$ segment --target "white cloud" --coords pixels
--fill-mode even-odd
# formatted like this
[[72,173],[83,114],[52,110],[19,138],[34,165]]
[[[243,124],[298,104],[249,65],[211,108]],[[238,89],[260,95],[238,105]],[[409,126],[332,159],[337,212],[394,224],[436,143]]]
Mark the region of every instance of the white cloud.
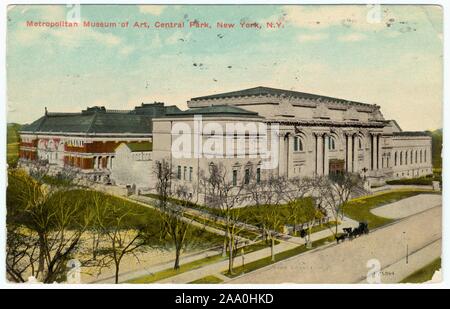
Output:
[[126,46],[122,48],[119,51],[120,53],[124,55],[128,55],[134,51],[135,49],[135,48],[130,46]]
[[47,28],[41,27],[39,28],[27,28],[18,30],[10,34],[9,39],[25,46],[30,46],[39,42],[44,42],[50,38],[56,39],[59,44],[66,47],[76,47],[86,41],[94,41],[97,43],[111,47],[119,45],[121,42],[121,38],[111,33],[102,33],[89,28],[78,27],[70,28]]
[[351,33],[353,34],[343,35],[338,37],[338,40],[344,42],[355,42],[364,40],[368,37],[367,36],[361,33]]
[[157,16],[161,15],[161,14],[166,7],[165,5],[140,5],[139,7],[139,11],[144,14],[156,15]]
[[150,46],[153,48],[160,48],[162,45],[161,39],[160,38],[159,33],[156,33],[155,37],[152,40]]
[[315,29],[321,29],[333,26],[341,26],[361,30],[375,30],[385,27],[385,22],[389,20],[394,15],[389,11],[383,11],[382,7],[362,5],[337,5],[301,6],[288,5],[283,7],[285,19],[289,24],[297,27]]
[[329,37],[328,34],[318,33],[317,34],[301,35],[300,34],[297,38],[299,42],[300,42],[319,41],[327,39]]

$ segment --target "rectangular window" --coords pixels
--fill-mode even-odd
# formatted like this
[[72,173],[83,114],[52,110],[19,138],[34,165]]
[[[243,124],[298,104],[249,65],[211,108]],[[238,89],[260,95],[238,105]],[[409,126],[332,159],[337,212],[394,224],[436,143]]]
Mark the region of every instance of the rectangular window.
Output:
[[237,170],[233,170],[233,177],[232,181],[234,187],[235,186],[237,185]]
[[183,171],[183,180],[186,180],[187,174],[187,168],[188,167],[184,166]]
[[299,150],[298,143],[298,137],[294,137],[294,151],[298,151]]
[[245,175],[244,182],[245,184],[249,184],[250,180],[250,171],[249,169],[245,169]]
[[257,183],[260,183],[261,179],[261,169],[259,168],[257,168],[256,173],[256,179]]
[[177,179],[181,180],[181,166],[178,166],[177,169]]
[[193,169],[193,167],[189,167],[189,181],[192,181]]

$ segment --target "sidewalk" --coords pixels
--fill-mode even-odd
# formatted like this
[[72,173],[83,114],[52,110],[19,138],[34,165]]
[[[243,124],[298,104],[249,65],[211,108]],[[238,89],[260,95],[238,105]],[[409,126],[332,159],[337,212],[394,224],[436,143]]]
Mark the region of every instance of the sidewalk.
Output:
[[[333,235],[335,229],[334,225],[331,229],[329,228],[324,228],[326,229],[311,234],[311,240],[312,242],[318,240],[328,237]],[[359,223],[358,222],[354,220],[344,216],[344,220],[341,220],[341,224],[338,227],[338,233],[342,233],[344,228],[353,227],[351,228],[358,227]],[[305,244],[305,239],[300,237],[295,237],[291,236],[287,241],[289,242],[293,242],[302,245],[300,244]]]
[[[230,280],[230,278],[222,276],[221,272],[228,270],[228,259],[214,264],[208,265],[201,268],[185,272],[175,276],[158,281],[157,283],[172,283],[176,284],[187,283],[191,282],[209,275],[213,275],[221,278]],[[269,247],[261,250],[249,253],[244,255],[244,260],[245,264],[267,257],[271,255],[271,248]],[[274,247],[275,253],[276,254],[280,252],[288,250],[296,247],[297,245],[292,243],[282,242]],[[235,257],[234,266],[237,267],[242,265],[242,257],[239,255]]]
[[[232,280],[220,273],[228,269],[228,260],[222,261],[208,265],[173,276],[154,283],[188,283],[201,278],[211,275],[217,276],[225,281],[224,279]],[[169,269],[173,267],[173,261],[147,267],[140,270],[119,274],[119,282],[125,282],[129,280],[134,279],[148,275],[164,270]],[[305,244],[305,239],[300,237],[296,237],[288,236],[284,240],[279,239],[280,243],[274,247],[275,253],[279,253]],[[263,249],[243,255],[245,264],[271,256],[271,249],[268,247]],[[210,256],[219,254],[219,251],[209,251],[204,253],[190,256],[185,258],[181,257],[181,265]],[[334,226],[331,230],[327,228],[321,231],[311,234],[311,241],[322,239],[333,235],[334,230]],[[128,199],[148,207],[153,207],[154,199],[142,196],[134,196]],[[344,227],[357,227],[359,223],[345,216],[338,228],[338,232],[342,232]],[[224,231],[214,228],[186,218],[193,225],[204,228],[209,231],[224,236]],[[187,212],[202,217],[211,218],[210,214],[194,209],[187,209]],[[114,283],[114,277],[107,278],[95,281],[92,283]],[[239,254],[235,259],[235,266],[242,266],[242,258]]]
[[[144,266],[142,269],[125,272],[119,274],[119,282],[122,283],[127,281],[133,279],[148,275],[164,270],[173,268],[174,264],[174,260],[169,261],[161,263],[156,265]],[[180,265],[184,264],[222,253],[221,252],[221,247],[216,250],[209,250],[185,256],[180,256]],[[115,279],[114,275],[103,278],[94,280],[88,283],[114,283]]]

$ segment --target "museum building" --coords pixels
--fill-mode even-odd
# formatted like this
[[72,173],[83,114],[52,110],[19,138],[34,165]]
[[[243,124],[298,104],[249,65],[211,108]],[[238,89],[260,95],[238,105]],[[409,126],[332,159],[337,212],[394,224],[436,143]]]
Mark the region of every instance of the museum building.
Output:
[[[164,106],[163,102],[143,103],[132,110],[120,111],[97,107],[88,108],[79,113],[53,113],[45,111],[45,115],[32,123],[23,127],[20,132],[20,164],[26,165],[35,162],[43,162],[56,169],[67,168],[75,169],[80,176],[96,181],[151,190],[155,183],[155,163],[164,160],[169,161],[177,182],[195,186],[199,184],[201,174],[211,163],[220,163],[229,171],[230,179],[234,183],[247,180],[247,175],[260,178],[269,173],[291,178],[346,172],[358,173],[373,186],[392,179],[419,177],[432,174],[431,151],[431,137],[425,132],[402,131],[396,121],[385,119],[378,105],[358,102],[301,92],[264,87],[256,87],[248,89],[193,98],[187,102],[189,108],[184,111],[175,106]],[[176,155],[173,149],[174,136],[187,134],[190,141],[200,140],[204,143],[219,136],[214,134],[220,131],[225,141],[216,141],[215,145],[232,140],[244,141],[243,153],[225,153],[226,146],[219,147],[214,156]],[[276,137],[277,165],[270,169],[262,168],[263,156],[269,149],[260,149],[259,139],[273,142]],[[229,124],[264,126],[267,132],[229,132]],[[193,134],[200,115],[204,130]],[[189,132],[175,132],[181,125],[193,129]],[[194,146],[188,151],[195,153]],[[258,146],[250,148],[252,143]]]

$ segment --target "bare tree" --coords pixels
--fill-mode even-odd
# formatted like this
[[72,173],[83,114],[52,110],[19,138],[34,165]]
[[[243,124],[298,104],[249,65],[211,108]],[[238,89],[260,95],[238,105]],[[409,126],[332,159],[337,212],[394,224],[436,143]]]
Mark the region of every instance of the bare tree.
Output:
[[305,198],[308,194],[312,192],[313,186],[313,180],[308,177],[294,177],[286,181],[286,188],[287,188],[284,192],[283,196],[287,203],[287,208],[289,212],[289,216],[293,223],[293,233],[295,236],[296,230],[296,226],[300,223],[301,219],[310,219],[310,214],[306,208],[308,208],[307,202]]
[[344,218],[344,208],[347,204],[350,198],[352,193],[356,192],[362,185],[361,177],[355,174],[345,173],[343,174],[339,174],[327,176],[319,177],[315,180],[315,192],[320,205],[328,211],[333,216],[335,223],[334,235],[336,236],[338,232],[339,219]]
[[[191,222],[185,215],[188,206],[192,203],[191,198],[196,195],[189,191],[186,185],[176,185],[174,191],[171,190],[173,174],[169,163],[164,160],[156,163],[156,171],[155,171],[157,178],[156,188],[159,196],[159,208],[162,221],[162,227],[161,229],[162,237],[168,237],[172,240],[175,250],[175,256],[174,269],[176,270],[180,268],[180,259],[181,253],[189,241],[188,236],[191,226]],[[176,202],[171,198],[171,194],[177,198]]]
[[245,179],[240,180],[233,184],[233,179],[228,175],[227,171],[222,165],[216,164],[210,164],[208,173],[202,171],[201,175],[202,187],[204,189],[205,203],[209,206],[220,210],[220,216],[224,219],[225,229],[225,235],[223,247],[223,255],[225,255],[228,247],[229,261],[228,271],[231,275],[233,273],[234,253],[238,239],[238,235],[243,229],[243,224],[240,219],[240,212],[237,208],[245,201],[244,190],[246,183]]
[[95,205],[95,223],[102,236],[106,237],[108,244],[107,250],[104,254],[103,265],[106,266],[113,263],[115,272],[115,284],[119,283],[120,266],[124,257],[128,255],[133,255],[137,259],[136,253],[145,246],[150,246],[154,244],[155,236],[151,231],[148,224],[139,220],[143,214],[138,209],[129,207],[124,201],[122,204],[114,203],[105,197],[104,201]]
[[[269,177],[261,182],[261,190],[258,198],[259,202],[254,199],[254,202],[260,207],[261,211],[256,214],[257,217],[263,229],[264,237],[270,241],[271,249],[271,257],[272,261],[275,261],[275,244],[277,235],[285,220],[280,208],[285,198],[287,180],[283,177],[276,177],[270,174]],[[263,200],[263,204],[257,204]],[[251,195],[256,198],[255,194]],[[251,188],[258,190],[258,188]]]
[[[67,261],[75,254],[81,239],[92,219],[91,213],[87,208],[87,202],[83,199],[70,199],[71,190],[52,187],[44,185],[20,171],[9,172],[8,182],[7,199],[8,207],[16,207],[16,215],[9,217],[9,230],[10,244],[20,240],[23,248],[27,253],[22,254],[29,259],[29,266],[32,270],[32,274],[39,280],[45,283],[64,280]],[[13,253],[17,248],[17,244],[6,249],[10,253],[17,256],[17,252]],[[24,233],[19,237],[14,232],[19,225]],[[35,236],[37,240],[38,253],[36,253],[34,245]],[[37,254],[37,269],[34,268],[34,258]],[[9,264],[18,266],[18,263]]]
[[359,174],[353,173],[340,173],[336,174],[329,175],[330,180],[331,180],[334,191],[340,205],[341,218],[344,219],[344,211],[347,204],[352,195],[364,189],[363,181]]

